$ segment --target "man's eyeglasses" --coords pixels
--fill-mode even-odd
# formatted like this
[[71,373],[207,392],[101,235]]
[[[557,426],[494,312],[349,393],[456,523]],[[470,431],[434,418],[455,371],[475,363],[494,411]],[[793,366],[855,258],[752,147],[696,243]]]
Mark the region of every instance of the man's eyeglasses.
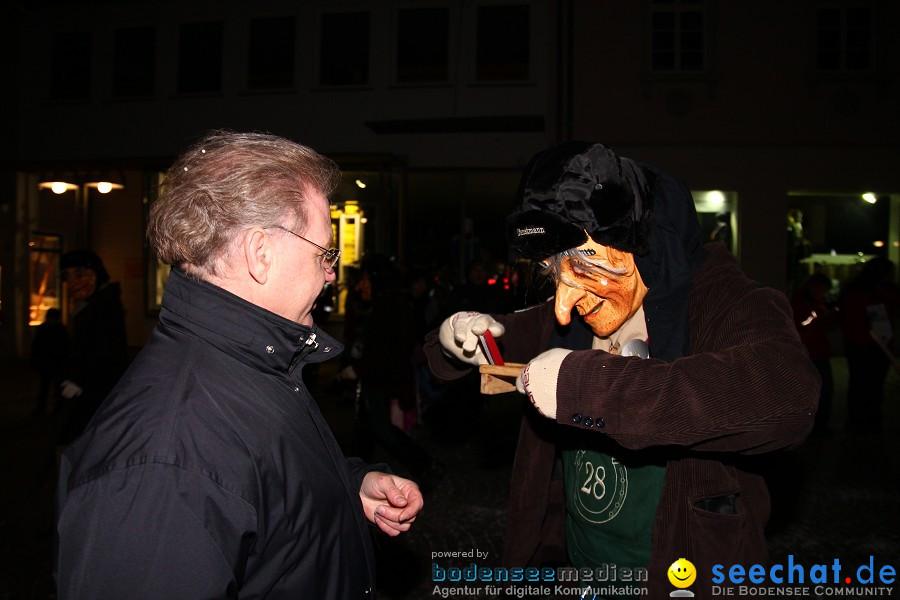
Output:
[[284,227],[275,224],[273,227],[291,234],[311,244],[323,252],[322,259],[322,267],[328,269],[333,270],[341,255],[340,249],[334,248],[325,248],[298,234]]

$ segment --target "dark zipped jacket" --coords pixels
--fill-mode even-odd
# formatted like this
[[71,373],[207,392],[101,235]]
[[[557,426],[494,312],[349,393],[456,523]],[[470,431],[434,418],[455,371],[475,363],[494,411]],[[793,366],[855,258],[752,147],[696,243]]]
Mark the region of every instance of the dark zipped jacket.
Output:
[[224,290],[174,270],[168,280],[159,323],[149,341],[83,433],[63,455],[57,499],[57,545],[54,565],[60,598],[135,599],[278,598],[356,599],[374,596],[374,563],[370,538],[359,495],[360,483],[370,467],[357,459],[345,459],[319,409],[301,379],[302,366],[335,357],[343,347],[325,333],[294,323],[245,301]]

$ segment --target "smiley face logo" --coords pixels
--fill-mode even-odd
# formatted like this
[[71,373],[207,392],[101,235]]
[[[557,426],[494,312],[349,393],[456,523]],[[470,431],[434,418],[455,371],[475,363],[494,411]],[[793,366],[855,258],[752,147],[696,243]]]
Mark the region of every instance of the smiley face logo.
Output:
[[697,573],[693,564],[689,561],[683,558],[678,558],[669,568],[667,573],[670,583],[677,588],[686,588],[693,584],[696,578]]

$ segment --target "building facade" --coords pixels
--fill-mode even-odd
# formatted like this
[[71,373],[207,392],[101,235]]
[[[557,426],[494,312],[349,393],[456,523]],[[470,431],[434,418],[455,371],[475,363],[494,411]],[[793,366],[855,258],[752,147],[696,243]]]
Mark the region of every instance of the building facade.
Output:
[[[166,167],[181,150],[211,128],[268,131],[309,145],[339,162],[346,176],[332,200],[335,232],[345,256],[341,269],[354,267],[365,254],[384,254],[408,264],[462,273],[468,260],[506,261],[502,227],[524,165],[535,152],[565,139],[591,139],[677,174],[691,187],[710,237],[723,213],[733,249],[749,275],[785,290],[798,275],[787,262],[786,212],[803,211],[808,253],[827,263],[880,252],[897,260],[900,217],[898,38],[900,3],[885,1],[765,0],[748,4],[714,0],[643,0],[625,3],[590,0],[403,0],[214,2],[48,1],[3,7],[3,62],[11,91],[0,99],[5,143],[0,150],[0,356],[24,356],[31,329],[49,305],[66,301],[53,261],[64,250],[89,245],[102,256],[114,280],[122,283],[131,346],[141,346],[153,325],[164,275],[143,241],[144,218]],[[71,184],[59,194],[43,185],[54,181]],[[846,243],[840,226],[863,233]],[[862,192],[873,192],[876,204],[862,202]],[[98,185],[102,181],[118,184],[106,194]]]

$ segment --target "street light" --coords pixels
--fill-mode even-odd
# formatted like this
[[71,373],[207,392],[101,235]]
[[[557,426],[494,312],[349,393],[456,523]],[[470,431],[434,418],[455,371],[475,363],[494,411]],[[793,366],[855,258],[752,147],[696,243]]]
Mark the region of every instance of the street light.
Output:
[[89,187],[95,189],[102,194],[107,194],[114,190],[124,189],[124,179],[120,173],[115,171],[102,171],[98,173],[90,173],[80,176],[63,176],[57,173],[46,174],[41,176],[38,185],[38,189],[50,189],[54,194],[61,195],[68,191],[75,191],[75,207],[78,212],[75,247],[82,248],[89,248],[91,243],[90,226],[90,202],[88,192]]
[[54,194],[60,195],[70,190],[77,190],[78,186],[74,184],[51,177],[47,180],[38,183],[38,189],[50,189]]
[[90,188],[95,188],[100,194],[106,194],[113,190],[119,190],[124,189],[123,176],[114,172],[104,171],[98,175],[92,174],[84,185]]

